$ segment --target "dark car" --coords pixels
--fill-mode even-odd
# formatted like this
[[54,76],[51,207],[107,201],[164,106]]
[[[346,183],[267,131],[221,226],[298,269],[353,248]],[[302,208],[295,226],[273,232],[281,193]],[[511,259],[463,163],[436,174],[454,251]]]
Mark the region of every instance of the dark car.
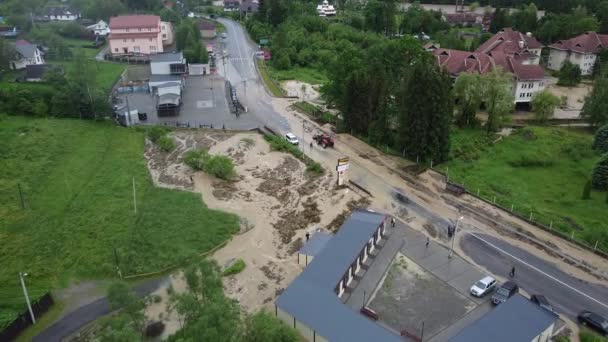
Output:
[[589,311],[582,311],[577,317],[579,322],[584,326],[588,326],[603,335],[608,335],[608,320],[605,318],[593,312]]
[[544,295],[532,295],[530,299],[532,302],[545,309],[549,311],[554,312],[554,310],[552,306]]
[[517,284],[512,281],[507,281],[499,287],[491,298],[492,303],[496,305],[506,302],[508,299],[518,292],[519,289]]

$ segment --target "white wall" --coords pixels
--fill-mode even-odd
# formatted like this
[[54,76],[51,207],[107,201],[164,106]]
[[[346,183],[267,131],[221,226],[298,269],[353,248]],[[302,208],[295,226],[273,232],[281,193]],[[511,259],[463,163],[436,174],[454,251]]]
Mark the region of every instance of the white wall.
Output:
[[545,89],[546,85],[546,80],[535,80],[531,81],[518,81],[515,88],[514,97],[514,103],[521,103],[530,102],[533,98],[535,94]]
[[549,60],[548,58],[547,68],[553,70],[560,70],[563,64],[568,57],[568,52],[566,51],[555,49],[550,49]]
[[150,65],[151,70],[151,74],[156,75],[167,75],[171,74],[170,69],[170,64],[172,64],[175,62],[151,62]]
[[592,74],[594,65],[596,60],[596,54],[582,54],[574,52],[562,51],[564,50],[551,49],[548,62],[547,67],[552,70],[560,70],[566,60],[568,60],[572,63],[579,66],[581,70],[581,75],[588,75]]

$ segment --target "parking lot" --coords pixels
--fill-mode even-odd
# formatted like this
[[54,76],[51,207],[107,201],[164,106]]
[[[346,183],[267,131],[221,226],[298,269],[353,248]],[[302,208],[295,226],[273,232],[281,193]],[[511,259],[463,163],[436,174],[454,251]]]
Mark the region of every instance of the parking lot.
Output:
[[180,113],[176,116],[158,117],[156,109],[156,97],[148,93],[131,93],[119,95],[120,102],[117,106],[126,106],[128,100],[130,110],[137,110],[141,113],[147,113],[147,120],[139,122],[143,124],[165,124],[173,126],[177,124],[192,127],[204,127],[222,128],[238,130],[245,130],[258,127],[259,123],[254,116],[247,113],[242,113],[238,116],[231,111],[228,101],[229,95],[226,88],[225,82],[222,77],[215,75],[208,76],[189,76],[185,82],[185,88],[182,93]]
[[426,235],[405,226],[388,239],[401,239],[405,242],[398,251],[393,252],[393,257],[382,279],[377,285],[367,305],[378,314],[380,323],[399,333],[415,338],[423,336],[425,340],[444,341],[457,333],[468,324],[481,317],[492,308],[488,296],[481,298],[472,297],[469,293],[470,286],[485,275],[482,272],[455,254],[449,259],[449,250],[433,242],[426,245]]

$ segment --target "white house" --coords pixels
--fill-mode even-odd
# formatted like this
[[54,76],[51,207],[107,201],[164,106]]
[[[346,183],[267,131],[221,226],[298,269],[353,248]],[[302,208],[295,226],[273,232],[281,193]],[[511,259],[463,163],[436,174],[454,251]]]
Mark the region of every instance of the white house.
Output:
[[80,14],[75,12],[71,10],[66,6],[47,6],[44,10],[44,18],[48,20],[55,21],[74,21],[80,18]]
[[110,29],[108,24],[105,21],[101,20],[100,21],[93,25],[88,26],[87,29],[89,31],[95,35],[98,36],[106,36],[110,33]]
[[322,17],[329,16],[334,16],[336,15],[336,11],[333,5],[330,5],[328,1],[324,0],[322,3],[317,6],[317,11],[318,15]]
[[16,57],[10,64],[11,68],[17,70],[21,69],[25,69],[27,65],[40,65],[45,64],[44,59],[40,50],[36,45],[24,40],[18,40],[15,45]]
[[437,48],[429,45],[426,50],[431,50],[438,65],[455,77],[464,72],[476,72],[480,74],[484,74],[498,67],[514,76],[512,87],[515,103],[530,103],[535,94],[545,89],[546,83],[544,71],[539,64],[541,45],[536,39],[529,34],[524,35],[509,28],[505,28],[485,42],[474,52]]
[[587,32],[578,36],[565,40],[560,40],[553,44],[549,45],[550,51],[547,67],[552,70],[560,70],[566,60],[580,67],[582,75],[588,75],[592,74],[594,65],[597,58],[597,53],[602,49],[608,47],[608,35],[604,34],[598,34],[594,32]]

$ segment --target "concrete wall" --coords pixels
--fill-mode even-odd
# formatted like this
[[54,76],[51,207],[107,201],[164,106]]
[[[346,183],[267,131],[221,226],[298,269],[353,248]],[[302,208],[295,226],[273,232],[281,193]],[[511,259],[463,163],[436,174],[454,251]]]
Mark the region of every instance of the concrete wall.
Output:
[[534,80],[530,81],[518,81],[515,88],[514,95],[514,103],[523,103],[530,102],[533,98],[535,94],[545,89],[546,84],[546,80]]

